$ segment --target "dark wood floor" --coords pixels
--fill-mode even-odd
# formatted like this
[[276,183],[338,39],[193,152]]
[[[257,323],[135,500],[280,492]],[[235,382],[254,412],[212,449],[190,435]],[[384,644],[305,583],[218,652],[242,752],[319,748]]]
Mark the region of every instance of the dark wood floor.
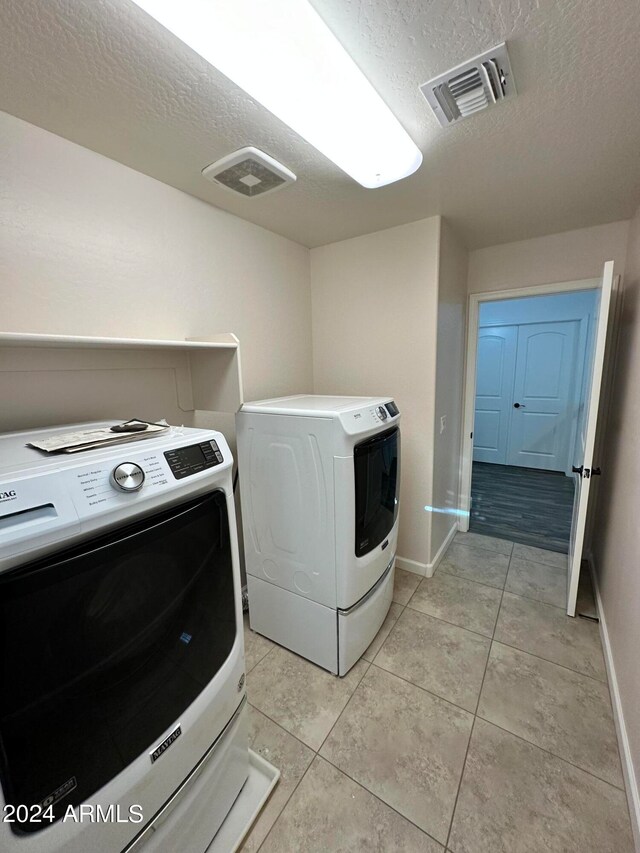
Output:
[[472,504],[470,526],[472,531],[564,553],[568,552],[574,492],[573,480],[561,473],[511,466],[474,462],[472,481]]

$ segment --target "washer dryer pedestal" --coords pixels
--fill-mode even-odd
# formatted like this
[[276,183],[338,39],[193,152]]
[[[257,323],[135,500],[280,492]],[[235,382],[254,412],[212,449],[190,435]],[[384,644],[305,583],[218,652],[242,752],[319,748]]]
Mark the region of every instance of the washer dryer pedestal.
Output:
[[[373,640],[385,619],[392,601],[394,578],[394,556],[383,575],[365,596],[352,607],[345,611],[332,609],[250,575],[247,576],[250,607],[250,625],[252,629],[337,675],[344,676],[357,662]],[[286,619],[281,618],[286,612]]]

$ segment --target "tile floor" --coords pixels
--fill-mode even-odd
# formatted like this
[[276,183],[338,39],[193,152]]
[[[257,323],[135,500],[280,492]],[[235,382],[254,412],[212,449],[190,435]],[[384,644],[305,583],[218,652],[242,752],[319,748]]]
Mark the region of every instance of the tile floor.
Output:
[[564,615],[564,563],[557,553],[472,533],[458,534],[432,580],[396,569],[394,602],[381,630],[360,662],[341,680],[249,630],[245,630],[252,747],[281,769],[281,780],[242,848],[263,853],[413,853],[541,853],[632,853],[633,845],[598,625]]

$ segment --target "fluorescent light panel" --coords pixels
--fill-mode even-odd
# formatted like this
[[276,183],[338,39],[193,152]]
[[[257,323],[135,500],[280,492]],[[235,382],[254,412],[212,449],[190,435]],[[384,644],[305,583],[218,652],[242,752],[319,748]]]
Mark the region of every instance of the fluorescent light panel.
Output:
[[386,105],[310,4],[304,0],[134,0],[134,2],[363,186],[373,188],[392,183],[413,173],[422,163],[422,154]]

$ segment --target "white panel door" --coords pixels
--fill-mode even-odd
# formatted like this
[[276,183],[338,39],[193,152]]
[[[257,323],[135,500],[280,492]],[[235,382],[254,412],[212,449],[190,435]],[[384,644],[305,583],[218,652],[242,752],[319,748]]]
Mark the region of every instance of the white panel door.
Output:
[[594,468],[594,454],[607,340],[611,321],[611,307],[614,277],[614,261],[607,261],[604,266],[596,331],[587,404],[582,433],[577,440],[577,450],[583,449],[583,459],[577,464],[573,515],[568,560],[569,566],[568,579],[567,614],[575,617],[578,588],[583,550],[592,475],[601,473],[599,468]]
[[473,461],[506,464],[507,448],[511,415],[517,340],[517,326],[480,327],[478,335],[475,415],[473,445],[474,449]]
[[578,334],[578,321],[522,325],[518,327],[518,341],[507,464],[550,470],[565,471],[572,431],[575,423],[575,383]]

